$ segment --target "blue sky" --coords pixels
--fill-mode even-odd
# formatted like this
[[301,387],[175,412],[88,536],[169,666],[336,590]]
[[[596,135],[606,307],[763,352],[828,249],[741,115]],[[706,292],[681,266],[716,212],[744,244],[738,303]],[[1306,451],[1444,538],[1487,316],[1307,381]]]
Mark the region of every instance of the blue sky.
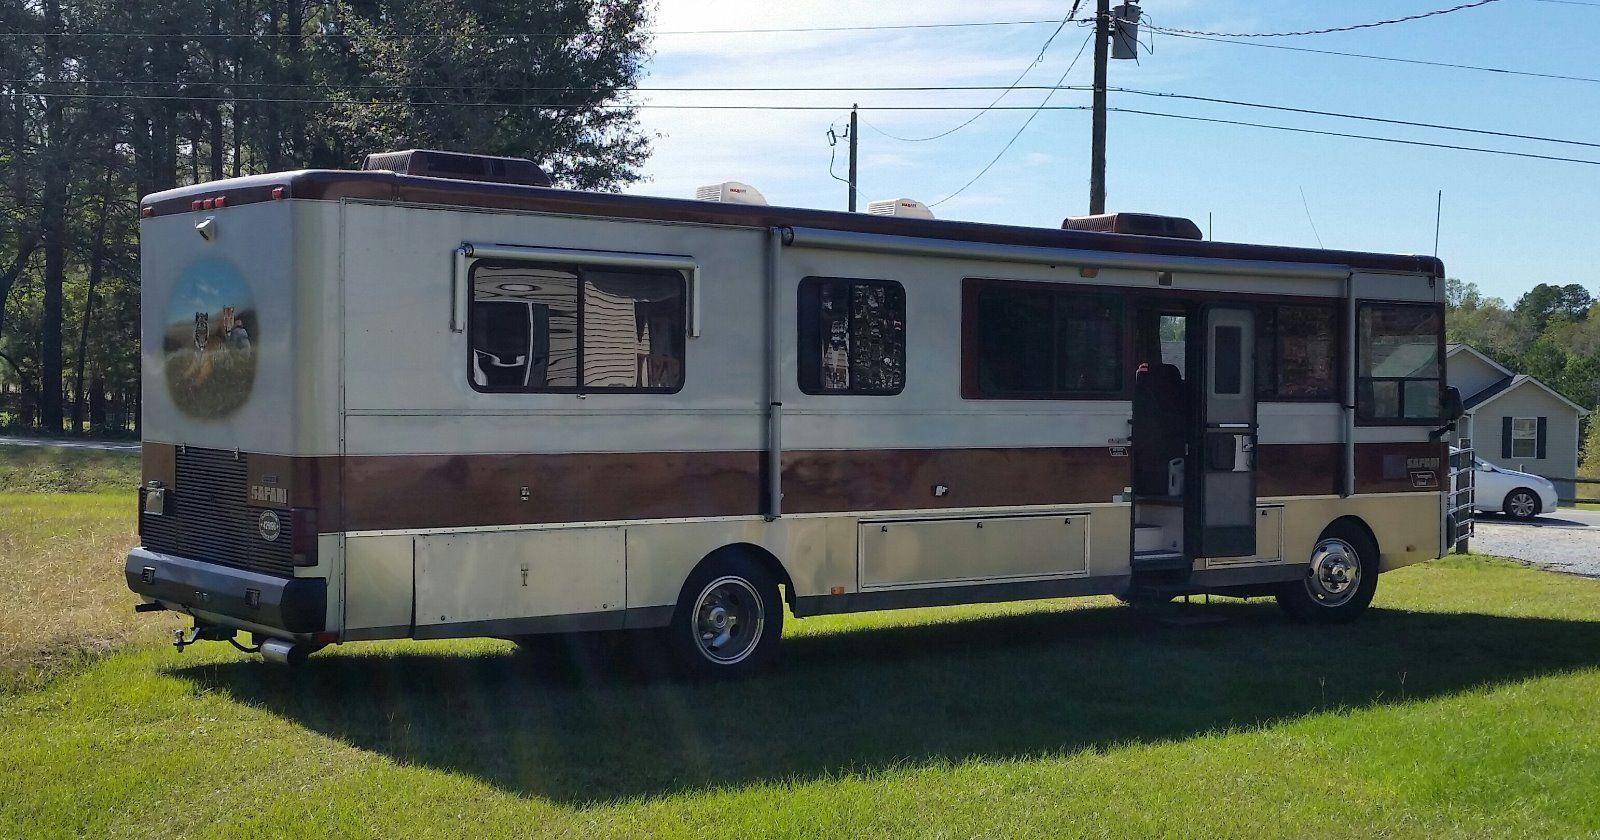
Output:
[[[1112,113],[1109,122],[1108,209],[1187,215],[1205,228],[1209,212],[1219,240],[1326,247],[1416,253],[1433,251],[1435,191],[1445,191],[1439,252],[1451,274],[1510,301],[1537,282],[1580,283],[1600,293],[1600,166],[1532,160]],[[1111,85],[1600,142],[1600,84],[1509,76],[1211,43],[1156,35],[1154,55],[1111,63]],[[895,134],[929,135],[961,123],[970,113],[874,111],[891,104],[987,104],[995,92],[652,93],[644,101],[663,103],[778,103],[839,106],[837,112],[642,111],[646,129],[660,134],[639,193],[688,197],[696,185],[738,179],[756,186],[773,204],[844,209],[845,186],[829,178],[826,133],[859,100],[866,120]],[[1034,60],[1053,25],[884,32],[659,36],[644,86],[1006,85]],[[1415,22],[1348,33],[1279,39],[1272,43],[1599,77],[1600,6],[1502,0],[1489,6]],[[1081,111],[1041,112],[1006,155],[981,180],[934,210],[942,218],[1052,227],[1087,210],[1089,114]],[[661,0],[656,25],[659,30],[917,23],[1061,18],[1070,2],[903,0],[755,3],[720,0]],[[863,126],[861,137],[861,200],[907,197],[931,203],[957,189],[987,164],[1027,118],[1027,111],[995,111],[940,141],[896,142]],[[1158,25],[1213,31],[1279,31],[1363,22],[1453,5],[1453,0],[1393,0],[1344,3],[1146,0],[1144,10]],[[1503,139],[1112,93],[1111,105],[1312,128],[1519,150],[1600,161],[1600,149]],[[1059,77],[1088,33],[1069,25],[1023,84],[1050,84]],[[1087,51],[1065,83],[1088,84],[1092,74]],[[1046,92],[1017,91],[1002,104],[1033,106]],[[1061,91],[1051,104],[1089,104],[1089,93]]]

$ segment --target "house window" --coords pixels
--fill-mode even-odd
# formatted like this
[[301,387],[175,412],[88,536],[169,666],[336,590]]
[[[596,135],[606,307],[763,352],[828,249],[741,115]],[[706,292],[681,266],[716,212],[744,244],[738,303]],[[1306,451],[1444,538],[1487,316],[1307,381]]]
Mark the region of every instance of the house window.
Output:
[[1288,400],[1335,399],[1337,395],[1336,365],[1339,354],[1337,346],[1337,312],[1333,307],[1309,305],[1268,305],[1258,309],[1256,350],[1257,366],[1257,396],[1264,400]]
[[799,286],[798,315],[799,380],[802,391],[809,394],[895,395],[902,391],[905,384],[906,344],[906,300],[903,285],[892,281],[805,277]]
[[469,379],[474,390],[497,393],[618,391],[675,392],[683,386],[685,351],[685,283],[681,272],[655,269],[591,268],[524,261],[475,261],[470,273],[472,297],[469,313]]
[[1364,420],[1403,423],[1436,423],[1441,413],[1441,369],[1442,321],[1440,308],[1427,304],[1367,304],[1359,307],[1357,342],[1357,415]]
[[968,281],[976,283],[976,292],[968,298],[972,328],[966,337],[964,395],[982,399],[1033,398],[1056,399],[1119,395],[1122,389],[1123,307],[1120,298],[1041,284],[1018,284],[989,281]]
[[1520,418],[1512,418],[1511,425],[1511,457],[1517,459],[1536,459],[1538,455],[1537,445],[1538,441],[1538,418]]

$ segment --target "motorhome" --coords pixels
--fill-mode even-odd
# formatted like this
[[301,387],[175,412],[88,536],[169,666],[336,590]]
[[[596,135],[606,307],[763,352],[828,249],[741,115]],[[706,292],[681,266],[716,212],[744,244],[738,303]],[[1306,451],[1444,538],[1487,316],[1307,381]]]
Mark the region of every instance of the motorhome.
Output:
[[1318,624],[1351,620],[1369,605],[1380,573],[1440,555],[1452,541],[1450,463],[1440,436],[1460,405],[1444,384],[1443,267],[1438,258],[1207,242],[1188,220],[1127,214],[1068,219],[1057,229],[942,221],[908,198],[854,213],[770,206],[753,187],[732,181],[679,199],[557,189],[528,161],[420,151],[370,157],[366,170],[289,172],[230,179],[158,193],[142,200],[143,471],[138,532],[125,573],[144,610],[178,610],[194,618],[178,644],[251,635],[251,649],[284,663],[336,642],[489,636],[536,644],[542,634],[648,631],[706,674],[741,674],[772,663],[786,616],[1100,594],[1159,600],[1193,593],[1276,598],[1293,618]]

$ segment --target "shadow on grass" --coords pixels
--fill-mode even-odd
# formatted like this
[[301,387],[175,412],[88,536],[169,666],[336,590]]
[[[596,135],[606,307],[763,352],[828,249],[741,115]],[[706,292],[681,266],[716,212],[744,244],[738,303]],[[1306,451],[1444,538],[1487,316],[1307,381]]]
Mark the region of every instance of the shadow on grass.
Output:
[[549,676],[518,654],[321,655],[293,674],[252,660],[184,667],[175,674],[356,746],[403,762],[468,774],[508,791],[578,805],[704,789],[970,759],[1005,759],[1191,736],[1220,728],[1263,724],[1331,708],[1394,703],[1600,664],[1600,623],[1375,609],[1351,627],[1314,628],[1288,624],[1270,606],[1230,604],[1206,608],[1234,620],[1222,626],[1160,626],[1124,608],[1096,608],[788,638],[780,670],[749,681],[707,684],[646,678],[630,667]]

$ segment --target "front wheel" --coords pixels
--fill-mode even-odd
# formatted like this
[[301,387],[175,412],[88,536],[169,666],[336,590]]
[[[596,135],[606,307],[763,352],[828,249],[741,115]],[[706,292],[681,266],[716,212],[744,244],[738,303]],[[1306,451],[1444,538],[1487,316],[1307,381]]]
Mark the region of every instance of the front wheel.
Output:
[[1537,494],[1527,488],[1518,488],[1508,494],[1503,505],[1503,511],[1510,516],[1519,520],[1531,520],[1541,512],[1542,504]]
[[783,607],[776,581],[763,565],[747,555],[728,553],[706,559],[684,584],[669,630],[670,643],[679,661],[694,673],[707,676],[743,676],[763,669],[774,663],[783,622]]
[[1336,524],[1325,531],[1313,549],[1305,577],[1301,580],[1283,584],[1277,594],[1279,606],[1294,620],[1311,623],[1343,623],[1353,620],[1366,610],[1375,595],[1378,572],[1378,549],[1367,535],[1354,526]]

